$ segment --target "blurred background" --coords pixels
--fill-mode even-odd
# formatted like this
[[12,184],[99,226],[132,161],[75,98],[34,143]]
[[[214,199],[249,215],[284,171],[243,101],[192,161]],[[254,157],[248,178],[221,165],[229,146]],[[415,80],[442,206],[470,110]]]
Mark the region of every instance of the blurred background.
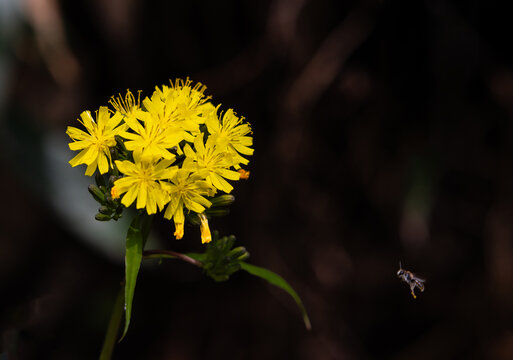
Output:
[[[144,97],[170,79],[187,77],[206,84],[214,102],[235,110],[253,125],[255,154],[250,162],[251,178],[234,189],[236,201],[229,216],[211,221],[211,226],[226,235],[234,233],[251,254],[250,262],[280,273],[300,294],[310,315],[314,330],[306,332],[294,302],[286,293],[240,271],[225,283],[216,283],[188,264],[178,262],[146,263],[140,274],[135,295],[133,316],[128,336],[115,348],[114,359],[513,359],[513,54],[510,13],[499,7],[499,1],[389,0],[374,1],[292,0],[189,2],[126,0],[0,0],[0,188],[2,194],[0,244],[0,305],[1,359],[97,359],[123,272],[123,248],[129,214],[119,222],[100,223],[93,220],[98,206],[88,194],[84,167],[71,168],[67,163],[72,157],[65,131],[87,109],[93,111],[120,92],[142,90]],[[183,241],[174,241],[172,223],[159,219],[151,236],[151,247],[183,251],[201,251],[198,229],[189,227]],[[425,291],[414,301],[407,285],[395,277],[401,260],[403,267],[427,279]]]

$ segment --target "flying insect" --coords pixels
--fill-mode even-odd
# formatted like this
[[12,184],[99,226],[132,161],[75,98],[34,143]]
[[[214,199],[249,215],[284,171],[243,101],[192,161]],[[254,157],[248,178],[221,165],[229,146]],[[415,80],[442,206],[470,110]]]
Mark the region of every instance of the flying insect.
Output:
[[422,292],[424,291],[425,285],[424,287],[425,280],[420,278],[413,273],[409,271],[402,269],[402,266],[400,261],[400,267],[398,271],[397,270],[397,275],[401,280],[405,282],[410,286],[410,290],[412,295],[414,299],[416,299],[415,288],[417,288]]

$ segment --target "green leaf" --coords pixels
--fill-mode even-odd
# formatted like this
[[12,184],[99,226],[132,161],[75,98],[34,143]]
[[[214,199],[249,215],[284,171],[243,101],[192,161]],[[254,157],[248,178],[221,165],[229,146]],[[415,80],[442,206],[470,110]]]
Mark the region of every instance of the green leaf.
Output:
[[142,254],[144,245],[149,232],[150,218],[143,213],[139,213],[134,219],[129,227],[126,239],[125,272],[125,289],[124,293],[125,322],[123,333],[120,341],[125,337],[130,323],[131,317],[132,305],[136,282],[142,258]]
[[264,268],[248,264],[244,262],[240,262],[241,268],[246,271],[252,275],[259,277],[280,288],[287,292],[294,300],[299,308],[301,312],[305,325],[308,330],[311,330],[311,324],[308,315],[304,306],[300,298],[293,288],[279,275],[271,271]]
[[104,342],[100,356],[98,360],[110,360],[112,356],[113,351],[117,338],[120,326],[123,313],[124,303],[124,289],[120,288],[111,316],[108,327],[105,337]]

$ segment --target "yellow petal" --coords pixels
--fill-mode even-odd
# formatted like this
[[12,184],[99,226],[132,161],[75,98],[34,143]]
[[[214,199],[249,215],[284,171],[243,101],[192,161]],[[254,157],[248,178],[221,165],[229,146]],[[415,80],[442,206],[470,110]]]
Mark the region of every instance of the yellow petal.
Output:
[[90,164],[89,164],[86,170],[85,175],[90,176],[92,176],[94,173],[97,167],[97,161],[95,160]]
[[201,237],[202,243],[208,243],[212,240],[207,217],[202,213],[203,214],[199,214],[200,220],[201,221],[200,226]]
[[108,172],[109,168],[109,163],[106,155],[102,152],[100,152],[98,156],[98,167],[101,174],[104,174]]
[[175,230],[174,235],[177,240],[179,240],[183,238],[184,232],[184,224],[182,223],[176,223],[175,221]]
[[147,198],[147,186],[146,182],[141,182],[137,196],[137,203],[136,207],[139,209],[143,208],[146,206]]

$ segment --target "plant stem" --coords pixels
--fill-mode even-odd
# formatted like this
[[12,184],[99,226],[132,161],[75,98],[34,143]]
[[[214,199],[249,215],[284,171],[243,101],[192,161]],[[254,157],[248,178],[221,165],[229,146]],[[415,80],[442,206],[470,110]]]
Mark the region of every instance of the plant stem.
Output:
[[198,267],[203,268],[203,263],[188,256],[184,254],[168,250],[147,250],[143,252],[143,259],[153,259],[170,258],[174,258],[179,259],[194,265]]

